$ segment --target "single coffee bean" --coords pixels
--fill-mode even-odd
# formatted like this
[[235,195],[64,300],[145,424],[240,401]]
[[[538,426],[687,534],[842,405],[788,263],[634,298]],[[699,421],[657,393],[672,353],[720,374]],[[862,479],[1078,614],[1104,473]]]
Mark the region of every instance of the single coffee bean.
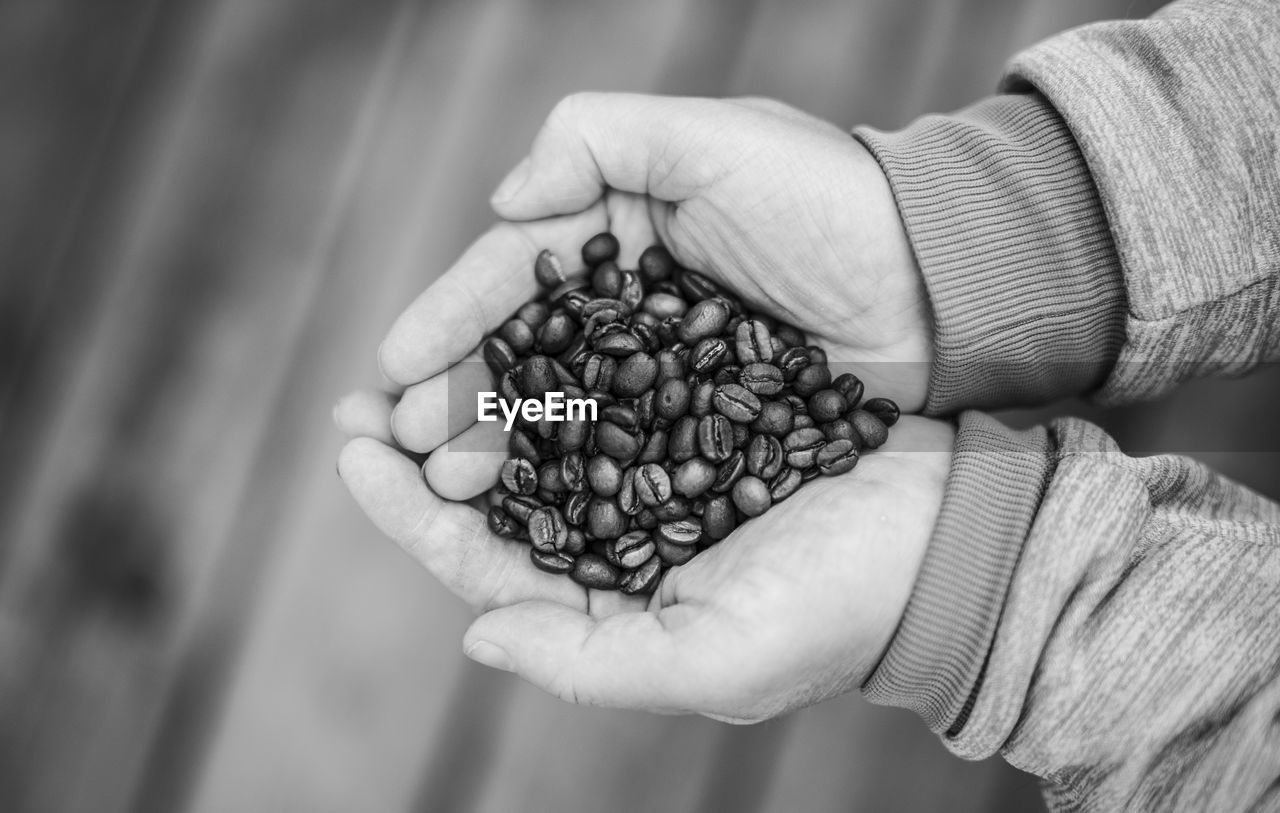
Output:
[[698,434],[699,419],[690,415],[682,417],[675,422],[669,432],[668,452],[671,459],[678,463],[690,460],[698,454]]
[[591,274],[592,290],[601,297],[612,298],[617,298],[622,288],[622,273],[616,262],[611,260],[600,263]]
[[658,416],[669,421],[674,421],[686,415],[690,406],[691,391],[689,385],[684,381],[678,378],[669,378],[659,386],[655,400],[655,411]]
[[807,414],[796,414],[793,419],[793,425],[794,429],[803,429],[816,427],[816,422]]
[[846,398],[834,389],[822,389],[810,396],[807,402],[809,414],[816,422],[823,423],[835,420],[841,416],[847,409]]
[[861,444],[861,439],[851,423],[847,420],[841,418],[825,424],[822,429],[828,441],[845,440],[851,440],[860,450]]
[[655,592],[661,578],[662,564],[659,558],[651,556],[649,560],[634,570],[624,574],[621,578],[619,588],[623,593],[631,595]]
[[646,284],[650,284],[670,279],[676,266],[675,260],[667,249],[660,245],[654,245],[647,248],[640,256],[638,262],[638,269],[643,280]]
[[580,450],[585,446],[587,439],[591,432],[591,423],[583,418],[573,418],[562,422],[559,427],[556,442],[557,450],[563,454]]
[[772,337],[768,328],[762,321],[755,319],[742,320],[736,329],[735,344],[738,359],[740,363],[747,365],[771,361],[773,356]]
[[825,350],[815,345],[811,345],[807,347],[812,365],[828,365],[828,358]]
[[607,562],[603,557],[588,551],[577,558],[569,575],[572,580],[581,585],[590,589],[605,590],[614,590],[619,586],[621,575],[620,570]]
[[517,354],[507,342],[495,335],[485,341],[482,348],[482,356],[489,367],[496,375],[500,376],[515,366],[518,362]]
[[523,397],[520,391],[518,369],[513,369],[508,371],[499,379],[498,386],[499,395],[510,403],[514,403],[518,399]]
[[498,337],[507,343],[516,354],[521,355],[530,353],[534,347],[535,339],[533,331],[528,324],[518,319],[510,319],[499,328]]
[[619,298],[632,313],[639,308],[644,296],[644,289],[638,274],[631,270],[623,270],[621,277],[621,287]]
[[655,555],[656,547],[648,532],[642,530],[626,533],[606,545],[606,558],[611,564],[628,570],[637,568],[649,561]]
[[597,352],[616,357],[625,358],[644,350],[644,343],[627,329],[608,333],[595,342],[594,347]]
[[816,364],[812,362],[797,373],[792,386],[796,393],[806,399],[820,390],[828,388],[831,382],[830,372],[825,364]]
[[532,496],[511,494],[503,499],[502,506],[509,516],[523,525],[527,525],[532,512],[543,507],[543,503]]
[[773,335],[780,339],[787,347],[803,347],[806,342],[803,332],[793,326],[783,323],[779,323],[772,330]]
[[589,490],[574,491],[565,501],[562,511],[566,521],[571,527],[584,525],[586,521],[586,514],[592,494]]
[[746,467],[751,474],[763,480],[768,481],[780,471],[784,463],[785,456],[781,442],[775,437],[770,435],[756,435],[749,444],[746,455]]
[[544,401],[547,392],[555,391],[558,384],[555,367],[551,359],[543,355],[534,355],[525,360],[520,369],[519,383],[521,391],[525,397]]
[[785,437],[782,443],[788,465],[794,468],[801,469],[807,468],[813,465],[819,451],[827,442],[825,436],[821,430],[812,427],[794,430]]
[[586,511],[586,527],[591,536],[598,539],[609,539],[617,537],[626,530],[626,517],[617,502],[610,498],[605,498],[596,496],[589,500]]
[[539,284],[546,288],[554,288],[564,283],[567,279],[563,266],[559,258],[550,249],[542,249],[535,258],[534,269],[535,278]]
[[854,427],[861,439],[863,447],[867,449],[876,449],[886,441],[888,436],[888,430],[886,425],[879,417],[864,409],[856,409],[849,413],[847,418]]
[[801,470],[801,476],[802,482],[808,482],[822,475],[815,464],[815,466]]
[[502,507],[493,506],[488,509],[486,520],[489,530],[496,535],[506,538],[513,538],[519,534],[520,530],[518,525]]
[[699,373],[706,374],[718,368],[724,361],[728,348],[724,340],[717,338],[704,338],[697,343],[691,352],[689,360],[690,368]]
[[619,364],[613,378],[612,391],[621,398],[636,398],[651,388],[657,374],[657,361],[645,352],[637,352],[626,358]]
[[558,495],[570,490],[567,484],[562,477],[560,461],[551,460],[542,464],[538,469],[538,485],[539,489],[554,495]]
[[500,480],[504,488],[513,494],[528,495],[533,494],[538,487],[539,477],[537,470],[530,460],[522,458],[515,458],[504,461],[500,471]]
[[667,472],[659,465],[652,463],[641,466],[637,471],[635,478],[635,488],[637,496],[644,505],[651,507],[659,505],[671,497],[672,493],[671,483]]
[[640,450],[640,443],[636,436],[628,432],[616,424],[608,421],[597,422],[594,435],[597,447],[602,452],[620,461],[627,461],[636,457]]
[[587,547],[587,540],[585,534],[581,528],[570,526],[568,533],[568,537],[565,545],[561,552],[576,557],[586,551]]
[[664,503],[653,507],[653,513],[660,522],[668,522],[683,519],[689,516],[692,511],[690,501],[681,495],[674,495]]
[[575,492],[584,490],[587,486],[585,475],[585,464],[582,454],[576,450],[567,453],[561,458],[559,470],[561,479],[569,491]]
[[655,545],[657,557],[666,564],[673,567],[685,564],[697,554],[698,550],[696,545],[683,546],[674,544],[667,541],[660,536],[655,534],[653,538]]
[[793,413],[791,409],[785,402],[773,401],[767,401],[762,404],[761,411],[750,427],[754,432],[767,434],[779,437],[784,436],[793,430]]
[[792,347],[777,357],[776,364],[782,372],[785,381],[789,382],[794,381],[799,372],[809,366],[809,357],[807,351],[801,347]]
[[837,440],[827,443],[817,455],[816,462],[819,471],[824,475],[833,476],[845,473],[851,470],[857,465],[859,458],[859,451],[853,442],[849,440]]
[[641,428],[651,428],[655,426],[656,418],[656,391],[651,387],[634,400],[638,423]]
[[695,271],[685,270],[679,275],[678,284],[685,297],[691,301],[696,302],[718,296],[722,293],[720,287],[707,277]]
[[667,430],[657,429],[650,433],[636,460],[638,464],[663,463],[669,456],[669,436]]
[[538,331],[538,345],[542,353],[557,354],[569,347],[574,338],[575,328],[572,318],[565,313],[557,311],[551,314]]
[[717,385],[711,381],[703,381],[693,386],[690,403],[689,413],[696,417],[703,417],[711,414],[714,409],[714,394]]
[[694,498],[702,494],[716,481],[717,471],[715,467],[705,459],[700,457],[694,457],[687,460],[677,467],[672,475],[671,480],[672,489],[675,493],[688,498]]
[[834,377],[831,387],[845,397],[848,410],[856,407],[863,396],[864,388],[863,382],[855,375],[851,373],[844,373]]
[[718,493],[728,492],[745,473],[747,469],[744,452],[735,450],[730,457],[716,468],[716,477],[711,486],[711,490]]
[[682,320],[679,333],[680,340],[691,346],[704,339],[719,336],[725,329],[730,317],[729,308],[723,300],[717,299],[703,299],[692,306]]
[[688,519],[663,523],[657,527],[655,536],[673,545],[688,546],[695,545],[703,537],[703,529],[700,520]]
[[888,428],[896,424],[900,416],[900,409],[895,402],[887,398],[880,397],[867,400],[863,405],[863,409],[880,419]]
[[735,485],[732,491],[732,498],[734,503],[740,511],[749,517],[755,517],[764,513],[773,504],[769,489],[764,482],[755,476],[748,475],[741,478]]
[[698,430],[698,443],[699,449],[703,456],[713,463],[723,462],[733,453],[733,433],[730,421],[721,414],[712,414],[699,419]]
[[659,351],[656,357],[659,367],[657,382],[659,386],[669,380],[676,379],[683,380],[686,374],[686,365],[684,359],[671,349],[667,348]]
[[630,432],[639,428],[639,416],[633,407],[622,404],[611,404],[599,410],[600,419],[617,425]]
[[559,510],[553,506],[547,506],[531,512],[528,523],[528,530],[532,544],[537,549],[548,552],[562,549],[567,541],[568,535],[568,529],[563,516]]
[[587,480],[593,492],[602,497],[611,497],[617,495],[622,483],[623,471],[617,460],[605,454],[596,454],[587,461]]
[[544,302],[535,300],[527,303],[519,308],[515,317],[526,324],[531,330],[536,331],[546,322],[550,314],[550,309]]
[[659,319],[665,319],[671,317],[682,317],[687,313],[688,307],[687,303],[679,297],[661,293],[650,293],[642,302],[641,306],[644,312],[648,313]]
[[642,310],[634,313],[630,317],[629,322],[632,327],[643,325],[653,331],[656,339],[656,333],[661,323],[662,319]]
[[634,516],[645,506],[640,502],[635,483],[638,471],[635,467],[625,468],[617,500],[620,508],[625,515]]
[[761,403],[758,397],[740,384],[729,383],[718,387],[714,390],[713,405],[718,412],[736,423],[744,424],[754,420],[761,412]]
[[707,538],[714,541],[723,539],[730,535],[737,524],[735,507],[730,495],[720,494],[707,501],[704,507],[702,517],[702,524]]
[[771,396],[780,393],[784,386],[784,378],[782,370],[770,363],[757,362],[746,364],[738,374],[738,380],[741,385],[754,394],[762,396]]
[[575,563],[574,557],[564,552],[556,551],[544,551],[537,548],[530,548],[530,557],[533,564],[539,569],[552,574],[561,575],[569,573],[573,570]]
[[620,244],[617,237],[609,232],[604,232],[591,237],[582,247],[581,253],[583,261],[589,268],[593,268],[606,261],[615,260],[618,256],[620,249]]
[[799,470],[788,467],[783,469],[769,481],[769,490],[773,504],[780,503],[795,493],[802,486],[803,479]]

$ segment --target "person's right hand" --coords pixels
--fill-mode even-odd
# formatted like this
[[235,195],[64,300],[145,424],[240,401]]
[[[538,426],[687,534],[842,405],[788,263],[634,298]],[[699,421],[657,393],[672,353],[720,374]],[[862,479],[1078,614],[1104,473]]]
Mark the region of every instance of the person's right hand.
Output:
[[[593,221],[617,233],[632,258],[656,239],[665,244],[680,263],[725,284],[755,308],[802,328],[836,365],[851,362],[870,395],[891,397],[908,413],[924,406],[932,354],[931,324],[926,294],[886,178],[874,159],[848,132],[780,103],[761,99],[722,100],[616,94],[580,94],[567,97],[553,110],[526,157],[502,183],[491,202],[507,222],[479,242],[459,265],[474,269],[482,258],[500,264],[504,255],[529,257],[530,251],[500,247],[545,233],[548,244],[577,221]],[[449,334],[446,324],[481,312],[471,324],[493,331],[533,290],[502,275],[531,277],[530,268],[489,268],[470,280],[444,278],[398,320],[380,351],[381,368],[397,384],[412,387],[461,357],[441,358],[441,344],[459,345],[482,336]],[[487,289],[469,293],[458,317],[445,317],[435,326],[423,320],[441,318],[440,298],[482,286]],[[570,267],[580,259],[561,255]]]

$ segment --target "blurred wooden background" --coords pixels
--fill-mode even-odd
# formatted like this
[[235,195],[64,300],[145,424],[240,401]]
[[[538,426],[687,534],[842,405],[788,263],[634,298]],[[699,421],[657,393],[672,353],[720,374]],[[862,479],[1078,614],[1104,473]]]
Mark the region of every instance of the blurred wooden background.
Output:
[[[578,89],[772,95],[841,124],[901,125],[922,112],[955,108],[990,91],[1008,54],[1054,31],[1092,19],[1149,14],[1152,0],[963,0],[663,0],[593,3],[564,0],[169,0],[8,0],[0,4],[0,704],[0,810],[21,813],[151,811],[674,811],[1013,810],[1039,807],[1034,781],[996,761],[969,764],[950,757],[911,715],[844,698],[756,727],[572,708],[462,659],[459,643],[468,613],[365,522],[335,477],[330,405],[348,387],[377,384],[374,350],[390,320],[490,221],[485,198],[559,96]],[[1272,374],[1249,382],[1191,387],[1171,403],[1101,416],[1125,438],[1149,449],[1175,448],[1214,418],[1213,462],[1276,497],[1277,455],[1244,453],[1263,431],[1280,450],[1268,413],[1280,386]]]

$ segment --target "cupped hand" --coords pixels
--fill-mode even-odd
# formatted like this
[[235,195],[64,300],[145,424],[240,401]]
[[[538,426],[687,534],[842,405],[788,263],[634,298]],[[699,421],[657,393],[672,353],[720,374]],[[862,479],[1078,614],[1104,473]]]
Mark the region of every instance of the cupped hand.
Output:
[[[381,529],[480,614],[463,640],[467,655],[487,665],[511,671],[556,696],[577,703],[675,713],[693,712],[731,722],[756,722],[860,686],[883,653],[903,612],[940,505],[955,435],[950,424],[904,416],[883,448],[865,455],[853,471],[837,477],[819,478],[686,564],[669,570],[655,595],[647,597],[584,589],[565,577],[546,574],[530,565],[528,545],[491,534],[482,512],[465,503],[442,499],[427,486],[412,460],[372,436],[352,439],[341,453],[338,470],[358,502]],[[371,395],[346,400],[339,408],[339,423],[349,427],[378,424],[379,400]],[[466,481],[468,468],[486,468],[486,462],[472,455],[454,455],[454,474]]]

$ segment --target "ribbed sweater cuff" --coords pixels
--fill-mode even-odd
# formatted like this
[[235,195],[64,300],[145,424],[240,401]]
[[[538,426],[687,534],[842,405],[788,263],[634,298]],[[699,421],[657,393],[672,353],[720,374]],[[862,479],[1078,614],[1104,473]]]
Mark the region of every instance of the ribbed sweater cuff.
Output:
[[895,134],[859,127],[853,134],[871,150],[887,175],[929,293],[935,321],[935,355],[925,414],[950,414],[968,407],[997,407],[1041,403],[1090,391],[1103,383],[1124,340],[1125,297],[1121,269],[1097,191],[1075,141],[1058,113],[1037,93],[995,95],[949,116],[927,115]]
[[1015,432],[984,413],[968,411],[961,414],[953,460],[936,526],[902,619],[886,653],[861,690],[871,702],[910,709],[920,715],[935,733],[958,730],[968,713],[970,700],[977,691],[1017,561],[1052,473],[1051,440],[1043,428]]

